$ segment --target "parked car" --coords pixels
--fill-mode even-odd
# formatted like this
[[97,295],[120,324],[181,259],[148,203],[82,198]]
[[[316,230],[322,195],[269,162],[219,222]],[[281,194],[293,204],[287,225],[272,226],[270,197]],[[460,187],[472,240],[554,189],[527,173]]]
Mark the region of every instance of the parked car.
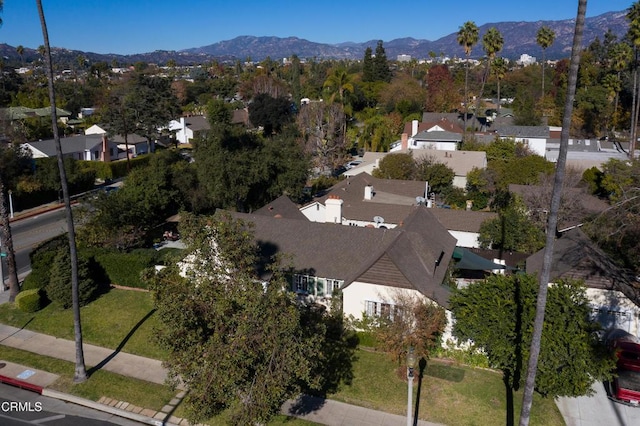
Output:
[[605,338],[608,347],[611,351],[616,361],[616,369],[614,378],[609,387],[609,398],[615,401],[636,406],[640,405],[640,339],[620,329],[615,329],[608,332]]

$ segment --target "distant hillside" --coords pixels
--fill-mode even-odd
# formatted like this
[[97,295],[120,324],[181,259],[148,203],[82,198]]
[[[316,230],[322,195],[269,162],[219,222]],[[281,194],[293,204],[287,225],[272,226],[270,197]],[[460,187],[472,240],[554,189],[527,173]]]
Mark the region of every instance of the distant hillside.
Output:
[[[378,40],[371,40],[363,43],[347,42],[336,44],[328,44],[318,43],[295,37],[282,38],[270,36],[259,37],[253,36],[240,36],[233,39],[219,42],[205,46],[177,51],[158,51],[131,55],[101,54],[57,48],[51,50],[58,63],[75,64],[77,56],[82,55],[91,62],[104,61],[109,63],[130,64],[140,61],[150,63],[165,64],[169,59],[173,59],[179,64],[197,64],[215,59],[220,61],[247,60],[260,61],[268,56],[274,59],[288,58],[294,54],[302,58],[335,59],[361,59],[367,46],[374,49]],[[556,37],[553,45],[547,49],[546,56],[549,59],[567,58],[570,54],[574,29],[574,19],[569,20],[526,22],[501,22],[485,24],[480,27],[480,42],[474,47],[471,57],[480,58],[483,54],[481,39],[483,34],[491,27],[495,27],[502,33],[505,43],[501,55],[510,59],[516,59],[525,53],[540,58],[542,51],[536,43],[536,33],[541,26],[545,25],[554,30]],[[451,34],[434,41],[403,38],[383,42],[388,59],[394,59],[400,54],[407,54],[419,59],[428,58],[431,51],[438,56],[459,57],[463,56],[463,50],[456,41],[457,27]],[[583,45],[587,46],[597,37],[602,41],[606,32],[610,30],[621,40],[629,26],[625,16],[626,11],[606,13],[586,20]],[[14,47],[0,43],[0,56],[15,63],[22,61],[28,63],[38,61],[40,56],[36,50],[26,48],[21,59]]]

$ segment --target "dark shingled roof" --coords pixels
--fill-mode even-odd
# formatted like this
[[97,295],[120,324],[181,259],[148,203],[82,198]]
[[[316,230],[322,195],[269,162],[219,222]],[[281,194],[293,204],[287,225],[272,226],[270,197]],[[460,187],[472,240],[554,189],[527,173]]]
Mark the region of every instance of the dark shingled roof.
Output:
[[445,228],[452,231],[458,231],[479,233],[480,225],[486,220],[493,219],[498,217],[497,213],[466,210],[460,210],[437,208],[433,208],[431,211]]
[[354,227],[264,216],[255,214],[230,213],[235,217],[253,223],[255,238],[265,254],[287,254],[292,267],[296,270],[322,277],[344,280],[346,286],[356,280],[375,284],[399,287],[414,288],[443,306],[448,306],[449,290],[441,285],[457,242],[426,208],[414,207],[402,226],[391,229],[379,229],[363,227]]
[[497,133],[502,137],[512,137],[525,138],[529,137],[534,138],[549,138],[549,126],[518,126],[514,125],[512,126],[503,126],[496,129],[496,133]]
[[[102,146],[102,135],[76,135],[76,136],[60,138],[60,141],[63,155],[66,155],[94,149],[97,145]],[[50,157],[56,157],[56,147],[54,138],[40,141],[28,142],[29,145]]]
[[[549,281],[552,282],[559,279],[579,279],[584,281],[587,287],[610,290],[617,290],[622,292],[631,300],[638,305],[640,298],[640,289],[629,272],[615,264],[610,257],[588,238],[581,229],[575,228],[564,233],[555,241],[551,272]],[[526,273],[540,273],[542,268],[544,249],[542,249],[526,259]]]
[[301,212],[296,204],[292,202],[289,196],[283,195],[254,212],[254,214],[277,218],[295,219],[302,220],[307,220],[306,216]]

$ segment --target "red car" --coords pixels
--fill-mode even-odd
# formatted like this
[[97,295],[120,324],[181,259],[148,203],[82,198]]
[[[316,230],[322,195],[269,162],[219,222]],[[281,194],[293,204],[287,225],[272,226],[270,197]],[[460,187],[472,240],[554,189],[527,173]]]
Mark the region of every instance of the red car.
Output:
[[616,401],[636,406],[640,403],[640,339],[622,330],[614,330],[609,332],[606,340],[609,347],[616,358],[616,373],[610,388],[610,398]]

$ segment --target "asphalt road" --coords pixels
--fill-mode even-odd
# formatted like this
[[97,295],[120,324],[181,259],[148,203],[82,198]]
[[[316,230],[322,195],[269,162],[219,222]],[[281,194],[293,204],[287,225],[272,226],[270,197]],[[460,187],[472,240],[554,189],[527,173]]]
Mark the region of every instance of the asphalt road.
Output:
[[[11,223],[11,228],[18,272],[19,275],[30,270],[30,264],[29,253],[40,243],[67,231],[64,209],[59,209],[16,221]],[[4,274],[7,275],[6,260],[4,260]]]
[[0,383],[0,425],[7,426],[41,425],[62,426],[108,426],[112,425],[129,426],[137,426],[141,424],[132,421],[99,411],[39,395],[35,393],[6,385]]

